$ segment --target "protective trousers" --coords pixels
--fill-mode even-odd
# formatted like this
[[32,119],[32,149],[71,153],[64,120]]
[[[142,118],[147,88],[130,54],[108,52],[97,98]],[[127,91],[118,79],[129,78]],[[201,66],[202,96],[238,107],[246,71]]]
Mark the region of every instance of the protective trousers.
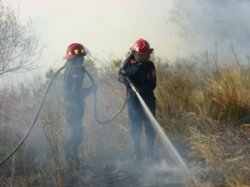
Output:
[[[141,140],[141,136],[144,125],[145,134],[147,139],[146,150],[146,156],[148,157],[152,157],[154,152],[155,131],[150,121],[144,111],[137,97],[130,94],[127,101],[128,113],[130,124],[130,130],[132,137],[134,145],[134,151],[137,159],[139,159],[142,157]],[[155,98],[153,97],[145,97],[143,98],[153,115],[155,115],[156,103]]]
[[76,169],[79,165],[79,155],[78,150],[83,138],[83,119],[84,105],[82,102],[76,101],[66,101],[65,108],[65,113],[67,122],[69,126],[70,131],[69,132],[69,137],[65,145],[65,154],[66,160],[70,166],[71,167]]

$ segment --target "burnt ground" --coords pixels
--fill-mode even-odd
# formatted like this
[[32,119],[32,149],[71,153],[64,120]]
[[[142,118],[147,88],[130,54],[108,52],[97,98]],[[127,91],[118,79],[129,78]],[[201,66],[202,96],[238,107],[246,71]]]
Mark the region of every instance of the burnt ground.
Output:
[[[103,160],[97,161],[97,159],[93,160],[93,162],[89,162],[85,164],[81,164],[81,168],[76,172],[66,172],[64,178],[65,186],[69,186],[108,187],[130,187],[128,186],[135,187],[176,187],[183,187],[190,186],[190,174],[181,166],[177,164],[175,159],[172,159],[172,155],[164,154],[164,157],[161,156],[155,157],[152,159],[145,158],[141,160],[135,160],[128,158],[114,158],[111,160]],[[189,151],[188,147],[186,143],[178,142],[174,142],[174,144],[183,157],[185,157],[186,162],[189,158]]]

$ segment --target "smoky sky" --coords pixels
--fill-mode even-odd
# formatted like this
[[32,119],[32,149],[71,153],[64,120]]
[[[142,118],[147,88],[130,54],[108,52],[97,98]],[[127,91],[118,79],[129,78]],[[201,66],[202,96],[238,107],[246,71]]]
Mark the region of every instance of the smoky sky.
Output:
[[236,50],[246,54],[250,51],[250,5],[250,1],[246,0],[208,0],[204,1],[198,0],[175,0],[168,20],[167,21],[168,24],[173,24],[178,27],[178,33],[187,41],[190,46],[188,47],[199,49],[204,48],[211,48],[216,44],[221,48],[226,49],[230,49],[230,46],[233,46]]

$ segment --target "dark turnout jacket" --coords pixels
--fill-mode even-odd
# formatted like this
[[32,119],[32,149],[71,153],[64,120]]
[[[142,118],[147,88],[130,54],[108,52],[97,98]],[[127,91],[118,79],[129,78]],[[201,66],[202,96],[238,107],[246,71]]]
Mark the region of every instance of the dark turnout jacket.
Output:
[[125,76],[127,76],[132,82],[136,88],[139,93],[144,99],[150,97],[154,97],[154,95],[153,91],[155,88],[157,83],[155,66],[153,62],[149,60],[149,61],[138,64],[133,57],[134,56],[129,56],[124,62],[121,67],[119,71],[119,79],[121,82],[125,82]]
[[69,102],[75,101],[80,103],[78,104],[82,103],[83,99],[83,94],[84,94],[83,90],[84,72],[84,67],[80,64],[70,64],[70,63],[66,65],[66,68],[64,78],[64,97],[65,101],[71,101]]

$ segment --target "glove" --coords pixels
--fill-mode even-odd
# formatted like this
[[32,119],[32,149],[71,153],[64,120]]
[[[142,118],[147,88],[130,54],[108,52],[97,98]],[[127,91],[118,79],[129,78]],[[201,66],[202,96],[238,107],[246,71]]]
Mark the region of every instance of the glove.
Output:
[[121,70],[120,72],[119,70],[119,76],[118,80],[123,83],[127,85],[126,74],[125,70]]
[[126,76],[128,74],[124,71],[126,70],[121,70],[120,73],[121,75]]

